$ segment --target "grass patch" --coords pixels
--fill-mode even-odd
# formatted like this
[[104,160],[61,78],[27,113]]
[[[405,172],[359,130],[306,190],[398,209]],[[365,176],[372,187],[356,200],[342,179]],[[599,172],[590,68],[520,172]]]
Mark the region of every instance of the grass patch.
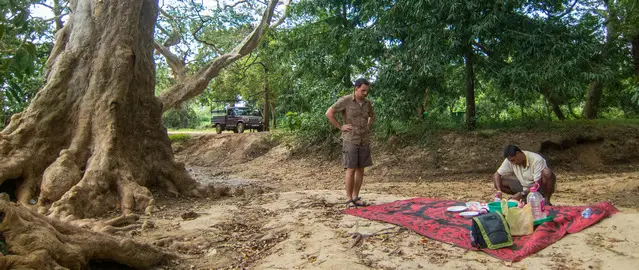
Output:
[[392,121],[376,123],[373,132],[374,140],[382,144],[392,138],[397,146],[417,145],[423,147],[432,146],[434,137],[441,133],[473,133],[483,138],[489,138],[501,134],[511,132],[551,132],[568,133],[600,130],[601,131],[614,127],[639,127],[639,119],[632,119],[618,118],[616,119],[607,119],[587,120],[583,119],[559,121],[539,120],[529,120],[523,119],[519,120],[487,122],[479,122],[476,129],[472,130],[465,129],[462,123],[439,121],[430,121],[426,119],[422,121]]
[[182,132],[188,133],[186,132],[215,132],[215,128],[209,127],[208,128],[196,129],[167,129],[168,132],[173,132],[177,133]]
[[190,135],[186,134],[169,134],[169,138],[171,142],[171,143],[182,142],[189,140],[191,137]]

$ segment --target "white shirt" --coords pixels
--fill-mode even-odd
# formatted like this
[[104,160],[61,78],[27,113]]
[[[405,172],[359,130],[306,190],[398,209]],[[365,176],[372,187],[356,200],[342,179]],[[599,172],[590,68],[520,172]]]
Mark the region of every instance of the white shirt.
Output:
[[539,154],[527,151],[522,151],[526,157],[526,162],[525,166],[521,166],[510,162],[507,158],[505,159],[500,167],[497,171],[501,176],[515,176],[519,181],[524,189],[526,190],[532,186],[535,182],[541,179],[543,169],[547,168],[546,160],[542,157]]

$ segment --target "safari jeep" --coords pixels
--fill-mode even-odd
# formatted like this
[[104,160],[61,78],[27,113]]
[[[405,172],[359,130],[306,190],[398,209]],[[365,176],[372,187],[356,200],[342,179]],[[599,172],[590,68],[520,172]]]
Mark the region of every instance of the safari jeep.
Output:
[[263,119],[260,110],[254,110],[244,107],[231,107],[224,110],[212,111],[212,115],[211,123],[216,129],[216,133],[219,134],[225,130],[231,130],[235,133],[242,133],[247,129],[253,129],[259,132],[263,131]]

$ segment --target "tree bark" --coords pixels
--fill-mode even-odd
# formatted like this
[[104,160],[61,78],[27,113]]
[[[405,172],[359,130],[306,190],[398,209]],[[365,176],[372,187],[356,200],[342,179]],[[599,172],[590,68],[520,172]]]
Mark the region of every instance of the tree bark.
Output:
[[0,230],[8,247],[9,254],[4,256],[0,255],[0,269],[86,269],[89,262],[93,260],[100,261],[109,261],[139,269],[147,269],[164,261],[169,256],[146,244],[140,244],[128,239],[108,235],[73,226],[55,219],[51,219],[33,212],[17,204],[0,200]]
[[601,98],[603,90],[603,82],[598,80],[590,83],[589,85],[586,102],[583,113],[584,118],[589,119],[594,119],[597,117],[599,106],[599,102]]
[[417,110],[418,114],[418,118],[420,121],[424,119],[423,115],[425,111],[426,112],[428,108],[429,98],[429,89],[427,88],[425,88],[423,93],[422,102],[418,107]]
[[[179,81],[161,94],[159,97],[163,105],[162,110],[164,112],[173,107],[202,93],[206,88],[211,80],[215,77],[226,67],[232,63],[253,51],[257,46],[261,38],[269,27],[273,16],[274,10],[278,3],[278,0],[270,0],[268,6],[264,12],[260,23],[249,36],[248,36],[229,53],[220,56],[194,74],[187,77]],[[159,51],[168,58],[175,58],[170,56],[170,52]]]
[[546,98],[546,99],[550,105],[552,110],[559,120],[565,120],[565,116],[562,111],[560,107],[561,101],[556,96],[551,93],[550,89],[546,88],[542,88],[542,93]]
[[[610,55],[611,47],[616,46],[616,42],[620,34],[617,32],[619,20],[613,1],[607,1],[602,2],[607,13],[604,17],[604,22],[606,37],[605,43],[603,45],[601,55],[601,59],[607,62]],[[596,80],[589,83],[587,98],[583,113],[584,118],[589,119],[594,119],[597,117],[599,109],[599,105],[603,92],[605,80]]]
[[272,120],[273,124],[273,128],[276,129],[277,127],[277,115],[275,109],[275,101],[272,101],[271,104]]
[[71,220],[99,216],[115,209],[126,215],[135,212],[150,212],[155,202],[147,186],[160,186],[172,192],[200,196],[211,190],[197,184],[186,172],[183,164],[174,161],[171,145],[161,119],[162,105],[154,95],[155,75],[153,56],[153,33],[158,11],[157,0],[111,0],[107,1],[71,1],[71,17],[57,35],[55,45],[47,63],[46,84],[36,95],[28,108],[23,112],[13,116],[10,123],[0,134],[0,183],[9,180],[17,180],[19,184],[15,192],[18,201],[26,207],[36,200],[40,211],[54,217]]
[[550,104],[553,111],[559,120],[565,120],[565,116],[561,110],[560,105],[550,100],[547,101],[550,103]]
[[169,48],[157,42],[154,42],[154,48],[165,57],[167,63],[171,69],[173,74],[177,80],[184,80],[187,76],[185,68],[185,64],[184,61],[174,54],[170,52]]
[[263,65],[264,72],[263,75],[264,100],[264,111],[263,115],[264,117],[263,121],[264,125],[263,130],[266,131],[270,131],[270,129],[269,125],[270,121],[269,117],[270,115],[269,108],[270,104],[269,97],[269,92],[268,75],[267,77],[268,73],[267,67]]
[[466,77],[466,125],[468,129],[473,129],[476,127],[475,98],[475,94],[474,90],[475,84],[475,77],[473,67],[473,53],[471,48],[466,50],[464,57],[465,61]]

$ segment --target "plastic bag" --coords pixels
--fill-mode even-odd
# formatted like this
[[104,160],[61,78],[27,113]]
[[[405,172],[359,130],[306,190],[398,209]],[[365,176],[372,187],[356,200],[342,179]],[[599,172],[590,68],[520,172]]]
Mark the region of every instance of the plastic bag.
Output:
[[516,236],[528,235],[533,233],[534,229],[534,219],[532,214],[532,210],[530,204],[526,204],[523,208],[514,207],[512,208],[508,208],[507,201],[505,204],[503,199],[502,201],[502,212],[510,228],[511,235]]

